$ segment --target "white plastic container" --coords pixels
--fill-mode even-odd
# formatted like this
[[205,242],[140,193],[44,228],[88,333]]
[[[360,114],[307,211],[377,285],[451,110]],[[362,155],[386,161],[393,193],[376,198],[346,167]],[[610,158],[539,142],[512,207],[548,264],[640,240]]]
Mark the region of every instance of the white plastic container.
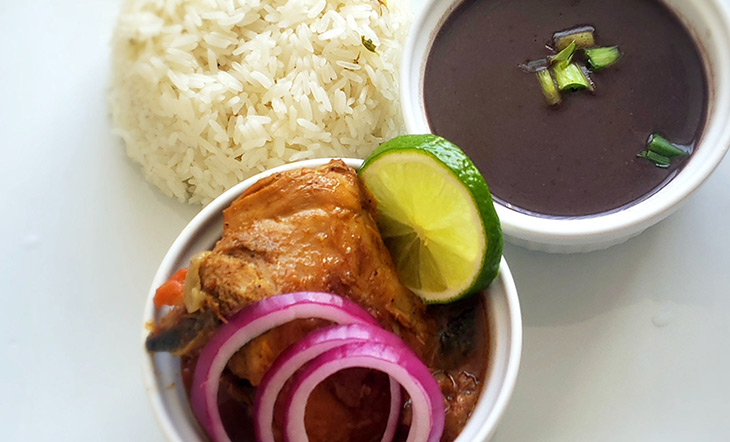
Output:
[[[509,208],[501,204],[495,204],[505,236],[512,243],[534,250],[558,253],[586,252],[603,249],[625,241],[673,213],[682,201],[699,187],[717,167],[730,146],[730,17],[729,4],[720,0],[666,0],[665,4],[674,11],[693,37],[702,55],[708,76],[709,101],[706,125],[697,149],[680,173],[662,189],[646,199],[625,209],[607,214],[580,218],[552,218],[530,215]],[[401,99],[406,128],[409,133],[431,133],[426,116],[423,95],[423,80],[426,61],[432,44],[441,25],[462,0],[427,0],[427,3],[413,24],[404,49],[401,71]]]
[[[316,167],[326,163],[331,159],[318,159],[292,163],[263,172],[239,184],[211,202],[184,228],[165,256],[152,282],[145,307],[143,324],[141,349],[144,353],[143,371],[146,389],[154,412],[167,439],[172,442],[203,442],[207,440],[191,411],[181,379],[179,359],[167,353],[148,353],[143,345],[149,332],[148,324],[155,322],[162,316],[153,306],[154,291],[179,269],[188,266],[189,259],[196,253],[211,249],[222,234],[223,224],[222,210],[227,207],[245,190],[260,179],[278,172],[305,167]],[[519,368],[522,343],[522,323],[516,288],[506,262],[503,258],[498,276],[491,285],[485,297],[489,332],[489,363],[482,393],[470,420],[455,442],[487,441],[494,432],[512,393]],[[363,160],[345,159],[346,164],[358,169]]]

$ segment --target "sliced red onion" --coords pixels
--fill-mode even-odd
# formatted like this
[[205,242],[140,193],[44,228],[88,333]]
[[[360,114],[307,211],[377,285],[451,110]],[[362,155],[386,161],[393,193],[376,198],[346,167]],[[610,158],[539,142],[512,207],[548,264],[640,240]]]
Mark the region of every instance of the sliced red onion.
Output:
[[332,294],[313,292],[300,292],[266,298],[245,308],[230,318],[215,333],[203,349],[196,365],[191,390],[191,405],[195,415],[213,442],[225,442],[230,441],[223,426],[217,404],[217,397],[221,374],[232,355],[251,340],[271,329],[296,319],[307,318],[318,318],[341,324],[361,323],[377,325],[375,319],[355,303]]
[[[277,399],[287,380],[308,362],[327,351],[340,346],[351,343],[374,342],[392,345],[400,345],[404,344],[397,336],[377,326],[362,324],[332,326],[314,331],[282,353],[267,372],[258,387],[255,401],[254,424],[257,442],[275,442],[274,434],[272,429],[274,408]],[[390,412],[381,442],[390,442],[394,438],[397,427],[401,406],[401,397],[400,384],[394,379],[390,377]]]
[[286,403],[284,437],[286,442],[308,442],[304,419],[308,397],[317,385],[332,374],[347,368],[357,367],[375,369],[386,373],[392,378],[396,379],[411,397],[413,415],[407,442],[438,442],[443,432],[445,415],[443,397],[439,387],[429,370],[405,343],[394,345],[368,342],[346,344],[327,351],[310,362],[294,377],[291,390]]

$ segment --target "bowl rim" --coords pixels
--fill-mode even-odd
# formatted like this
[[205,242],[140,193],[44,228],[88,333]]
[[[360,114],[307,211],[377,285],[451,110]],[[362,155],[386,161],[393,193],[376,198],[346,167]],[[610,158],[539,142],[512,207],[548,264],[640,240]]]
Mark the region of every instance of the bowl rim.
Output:
[[[358,170],[364,160],[349,158],[320,158],[289,163],[259,173],[239,183],[216,198],[193,217],[173,242],[163,258],[153,278],[145,303],[141,331],[141,349],[143,353],[142,371],[145,389],[155,417],[166,439],[173,442],[181,442],[185,440],[177,430],[166,407],[163,392],[164,387],[157,378],[158,372],[153,355],[145,347],[145,340],[149,332],[149,324],[154,322],[157,312],[152,301],[156,288],[163,283],[177,270],[176,265],[180,257],[186,253],[189,243],[199,234],[211,228],[211,222],[245,190],[261,179],[277,173],[300,168],[308,168],[320,166],[334,159],[340,159],[350,166]],[[503,379],[490,413],[477,429],[475,441],[485,441],[494,433],[497,423],[501,420],[514,389],[520,365],[522,346],[522,316],[516,286],[507,262],[502,256],[499,273],[494,283],[498,283],[505,287],[502,294],[506,308],[507,315],[503,318],[510,334],[504,338],[508,344]],[[468,442],[460,434],[454,442]],[[198,422],[193,422],[194,427],[199,428]],[[481,396],[475,407],[479,407]],[[465,429],[469,427],[468,422]]]
[[[730,147],[730,53],[721,50],[723,57],[712,57],[708,54],[702,38],[694,32],[673,4],[661,0],[680,20],[690,32],[701,53],[706,66],[709,94],[706,121],[698,146],[698,150],[674,178],[661,188],[625,208],[583,217],[554,217],[534,215],[513,209],[495,200],[495,207],[501,220],[504,233],[508,236],[544,244],[592,244],[611,240],[619,236],[635,234],[663,219],[674,211],[678,205],[703,184],[720,163]],[[401,108],[407,132],[412,133],[431,133],[423,104],[423,72],[433,39],[447,18],[464,0],[445,0],[448,6],[444,9],[444,0],[426,0],[425,4],[414,20],[404,46],[401,58],[400,83]],[[696,8],[717,41],[730,42],[730,8],[719,0],[690,0],[691,6]],[[416,46],[425,42],[427,47],[424,58],[416,57]],[[426,22],[433,23],[433,9],[438,5],[442,12],[433,28]]]

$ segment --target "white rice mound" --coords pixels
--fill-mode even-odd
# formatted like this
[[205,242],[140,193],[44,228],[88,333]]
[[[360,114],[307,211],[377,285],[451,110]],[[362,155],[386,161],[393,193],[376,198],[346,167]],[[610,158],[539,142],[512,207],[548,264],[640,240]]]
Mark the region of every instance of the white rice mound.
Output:
[[[403,126],[398,97],[398,67],[402,46],[411,20],[406,0],[141,0],[125,0],[114,34],[110,99],[113,132],[123,138],[128,155],[143,166],[146,177],[168,195],[193,203],[206,203],[240,181],[266,169],[296,160],[326,157],[365,157],[381,143],[401,133]],[[377,53],[365,49],[362,38],[373,40]]]

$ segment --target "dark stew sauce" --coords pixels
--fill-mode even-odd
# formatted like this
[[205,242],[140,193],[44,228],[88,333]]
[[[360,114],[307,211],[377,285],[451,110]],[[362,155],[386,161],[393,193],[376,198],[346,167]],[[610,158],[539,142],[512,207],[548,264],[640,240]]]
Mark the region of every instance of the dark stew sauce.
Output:
[[[708,91],[705,70],[697,47],[679,20],[659,0],[466,0],[449,17],[435,38],[425,69],[424,86],[425,107],[432,131],[457,144],[470,156],[483,174],[497,200],[518,210],[551,216],[586,216],[619,209],[651,195],[674,177],[687,160],[674,161],[666,170],[635,156],[642,150],[650,133],[659,132],[676,144],[695,146],[705,122]],[[544,100],[534,75],[523,72],[517,67],[526,61],[544,57],[553,33],[581,25],[595,27],[598,46],[618,46],[623,54],[619,62],[595,74],[595,94],[584,91],[565,94],[561,104],[550,107]]]
[[[446,423],[441,442],[452,442],[462,430],[472,412],[481,392],[488,362],[488,338],[486,308],[483,295],[479,294],[449,305],[428,307],[428,317],[434,320],[435,331],[432,342],[426,345],[433,350],[425,358],[445,397]],[[354,368],[341,371],[327,379],[314,390],[311,398],[319,407],[307,406],[306,427],[310,441],[345,442],[376,442],[380,440],[387,420],[389,407],[389,384],[386,374],[370,370]],[[252,415],[255,388],[247,381],[239,379],[226,369],[222,375],[218,401],[222,420],[232,442],[254,442]],[[411,415],[409,403],[406,399],[401,414],[401,422],[394,441],[404,442],[407,438]],[[197,357],[182,357],[181,362],[182,379],[188,394]],[[274,416],[274,428],[278,440],[282,440],[277,429],[282,427],[282,404],[278,400]],[[358,387],[355,395],[351,389],[340,391],[342,385]],[[327,407],[328,401],[337,401],[336,406]]]

